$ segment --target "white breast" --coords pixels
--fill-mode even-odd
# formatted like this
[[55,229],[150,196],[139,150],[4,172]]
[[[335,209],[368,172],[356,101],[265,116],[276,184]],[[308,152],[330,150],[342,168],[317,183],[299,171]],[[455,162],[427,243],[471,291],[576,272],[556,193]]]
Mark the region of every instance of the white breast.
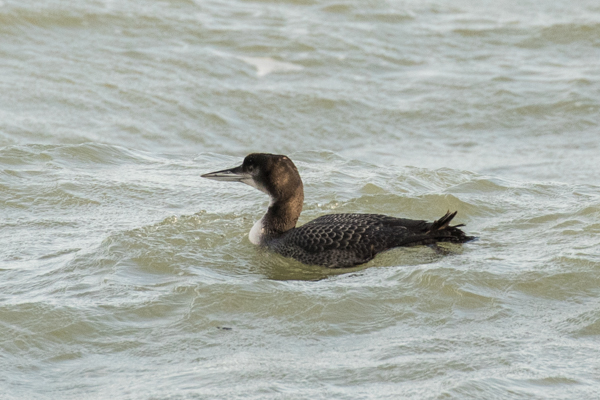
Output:
[[250,242],[256,245],[260,245],[264,234],[263,222],[263,218],[260,219],[260,220],[255,223],[251,230],[249,234],[249,238]]

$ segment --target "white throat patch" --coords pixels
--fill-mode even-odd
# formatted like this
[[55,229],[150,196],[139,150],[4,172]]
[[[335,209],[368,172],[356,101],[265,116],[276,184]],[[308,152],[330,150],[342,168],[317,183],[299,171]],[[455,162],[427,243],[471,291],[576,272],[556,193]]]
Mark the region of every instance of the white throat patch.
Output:
[[252,177],[248,177],[250,178],[245,178],[240,181],[245,184],[246,184],[255,188],[263,192],[268,194],[267,190],[263,186],[258,184]]
[[258,221],[254,224],[249,234],[249,241],[255,245],[260,245],[263,237],[264,235],[263,217]]

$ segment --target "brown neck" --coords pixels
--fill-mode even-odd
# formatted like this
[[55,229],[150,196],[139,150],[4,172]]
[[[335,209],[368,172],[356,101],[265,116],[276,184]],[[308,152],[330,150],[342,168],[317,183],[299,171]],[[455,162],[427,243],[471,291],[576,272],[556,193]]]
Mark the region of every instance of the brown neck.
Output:
[[293,195],[283,199],[278,199],[269,206],[268,210],[263,219],[265,231],[266,235],[279,235],[295,227],[296,224],[302,210],[304,197],[302,184],[300,185]]

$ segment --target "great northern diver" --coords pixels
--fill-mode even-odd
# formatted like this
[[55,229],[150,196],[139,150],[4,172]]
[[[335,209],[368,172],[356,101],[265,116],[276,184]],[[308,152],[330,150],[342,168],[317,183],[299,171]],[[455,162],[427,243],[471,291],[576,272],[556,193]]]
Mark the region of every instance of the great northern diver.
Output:
[[449,226],[457,212],[447,213],[435,222],[397,218],[376,214],[332,214],[319,217],[297,228],[296,223],[302,210],[304,197],[302,180],[295,165],[287,156],[261,153],[254,153],[245,157],[241,166],[205,174],[201,177],[222,181],[241,182],[257,188],[270,196],[271,201],[267,212],[251,229],[249,239],[253,244],[263,246],[284,256],[293,258],[303,263],[333,268],[349,267],[368,262],[378,253],[400,246],[432,245],[438,242],[463,243],[473,239],[457,228],[464,225]]

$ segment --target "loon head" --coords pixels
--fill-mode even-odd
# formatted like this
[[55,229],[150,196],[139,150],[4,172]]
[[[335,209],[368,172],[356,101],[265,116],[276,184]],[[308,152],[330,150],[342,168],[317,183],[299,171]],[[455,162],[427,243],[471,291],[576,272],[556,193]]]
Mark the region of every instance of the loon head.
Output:
[[209,179],[222,181],[241,182],[256,188],[268,194],[274,202],[286,199],[297,194],[298,191],[302,191],[303,187],[302,181],[295,165],[287,156],[262,153],[254,153],[245,157],[243,163],[239,166],[233,168],[212,172],[200,176]]
[[241,182],[256,188],[268,194],[271,200],[268,212],[261,220],[266,234],[277,234],[282,233],[294,227],[301,212],[304,197],[302,180],[295,165],[287,156],[262,153],[254,153],[246,156],[242,164],[234,168],[217,171],[201,175],[203,178],[222,181]]

